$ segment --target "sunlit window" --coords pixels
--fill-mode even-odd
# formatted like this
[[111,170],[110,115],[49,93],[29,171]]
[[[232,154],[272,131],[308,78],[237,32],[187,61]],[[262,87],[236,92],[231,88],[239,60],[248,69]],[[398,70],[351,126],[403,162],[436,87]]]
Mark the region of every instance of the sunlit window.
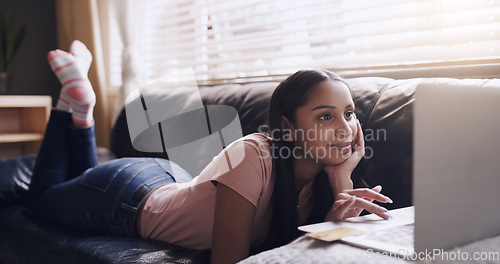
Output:
[[[478,63],[500,59],[500,0],[294,0],[181,0],[175,1],[149,0],[140,43],[140,50],[146,76],[151,79],[176,69],[193,67],[198,80],[225,80],[285,75],[302,68],[322,68],[351,71],[381,67],[389,68],[404,65],[414,65],[434,63]],[[113,30],[115,14],[111,14],[111,79],[113,85],[121,85],[121,45],[118,30]]]

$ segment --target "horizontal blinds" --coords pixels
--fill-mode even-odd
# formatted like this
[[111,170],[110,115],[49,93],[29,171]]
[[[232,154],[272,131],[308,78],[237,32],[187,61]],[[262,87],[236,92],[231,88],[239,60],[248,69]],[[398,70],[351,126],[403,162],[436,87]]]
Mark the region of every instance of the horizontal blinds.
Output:
[[[149,0],[145,24],[141,40],[141,55],[148,78],[154,78],[173,70],[192,66],[198,80],[211,80],[289,74],[301,68],[353,69],[406,64],[437,63],[500,58],[500,0],[374,0],[370,1],[350,0],[250,0],[243,1],[227,0],[199,0],[159,1]],[[119,58],[112,62],[112,75],[119,71]],[[119,76],[112,76],[114,81],[119,82]],[[119,50],[118,44],[111,42]]]

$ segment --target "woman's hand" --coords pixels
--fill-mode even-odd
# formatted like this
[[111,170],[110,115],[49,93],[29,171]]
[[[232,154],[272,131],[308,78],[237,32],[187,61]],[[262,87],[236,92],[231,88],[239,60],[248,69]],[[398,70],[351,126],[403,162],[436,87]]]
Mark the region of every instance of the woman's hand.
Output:
[[326,216],[325,221],[339,221],[350,217],[359,216],[362,211],[366,210],[377,215],[386,220],[390,219],[390,215],[387,214],[387,209],[384,208],[373,203],[374,200],[385,203],[392,203],[392,200],[387,196],[380,194],[382,187],[379,185],[371,189],[362,188],[351,190],[346,190],[337,194],[334,204]]
[[355,137],[352,153],[344,162],[338,165],[330,165],[323,167],[328,176],[335,198],[338,193],[344,190],[353,188],[353,184],[351,178],[351,174],[359,162],[365,154],[365,145],[363,132],[360,124],[358,119],[357,122],[357,133]]
[[364,135],[360,124],[358,119],[357,121],[357,133],[354,140],[354,144],[353,148],[352,153],[344,162],[338,165],[325,166],[324,170],[326,171],[328,175],[349,175],[349,177],[356,166],[365,154],[365,148]]
[[353,190],[353,184],[351,178],[351,174],[365,153],[365,145],[363,132],[358,119],[357,124],[357,133],[355,138],[355,142],[351,156],[345,161],[339,165],[325,166],[324,169],[327,174],[335,197],[335,201],[327,215],[324,221],[336,221],[355,216],[359,216],[362,211],[366,210],[379,216],[386,220],[390,218],[386,209],[371,202],[375,200],[386,203],[392,203],[392,199],[379,193],[382,188],[380,185],[371,189],[363,188]]

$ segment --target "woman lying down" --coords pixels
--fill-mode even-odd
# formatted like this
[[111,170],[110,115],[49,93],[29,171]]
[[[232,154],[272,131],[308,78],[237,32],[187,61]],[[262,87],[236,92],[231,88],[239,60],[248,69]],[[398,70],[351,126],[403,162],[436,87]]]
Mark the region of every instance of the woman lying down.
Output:
[[[238,139],[217,155],[197,177],[173,177],[172,167],[182,170],[178,165],[165,159],[151,158],[122,158],[97,165],[93,112],[96,98],[87,74],[93,56],[82,42],[74,41],[69,52],[58,50],[49,52],[48,59],[52,69],[63,85],[56,107],[52,111],[37,159],[28,195],[27,206],[32,214],[65,223],[101,231],[107,234],[157,240],[193,249],[211,249],[211,263],[233,263],[248,257],[250,250],[257,251],[284,245],[299,236],[298,226],[309,223],[342,219],[359,215],[364,209],[386,219],[390,218],[386,209],[373,203],[374,200],[385,203],[393,201],[380,193],[381,187],[354,189],[350,175],[364,154],[363,132],[354,112],[355,108],[348,84],[335,73],[318,70],[304,70],[296,72],[278,85],[270,101],[267,124],[269,132],[251,134]],[[226,154],[236,147],[245,152],[243,160],[229,171],[225,171]]]

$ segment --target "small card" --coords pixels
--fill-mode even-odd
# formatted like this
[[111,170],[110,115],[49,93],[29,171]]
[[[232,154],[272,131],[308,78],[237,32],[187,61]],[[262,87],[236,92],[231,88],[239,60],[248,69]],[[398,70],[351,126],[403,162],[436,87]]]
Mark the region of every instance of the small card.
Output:
[[306,236],[320,240],[324,241],[329,242],[335,241],[347,236],[352,236],[359,235],[363,234],[363,232],[349,227],[340,227],[335,229],[314,233],[307,233]]

